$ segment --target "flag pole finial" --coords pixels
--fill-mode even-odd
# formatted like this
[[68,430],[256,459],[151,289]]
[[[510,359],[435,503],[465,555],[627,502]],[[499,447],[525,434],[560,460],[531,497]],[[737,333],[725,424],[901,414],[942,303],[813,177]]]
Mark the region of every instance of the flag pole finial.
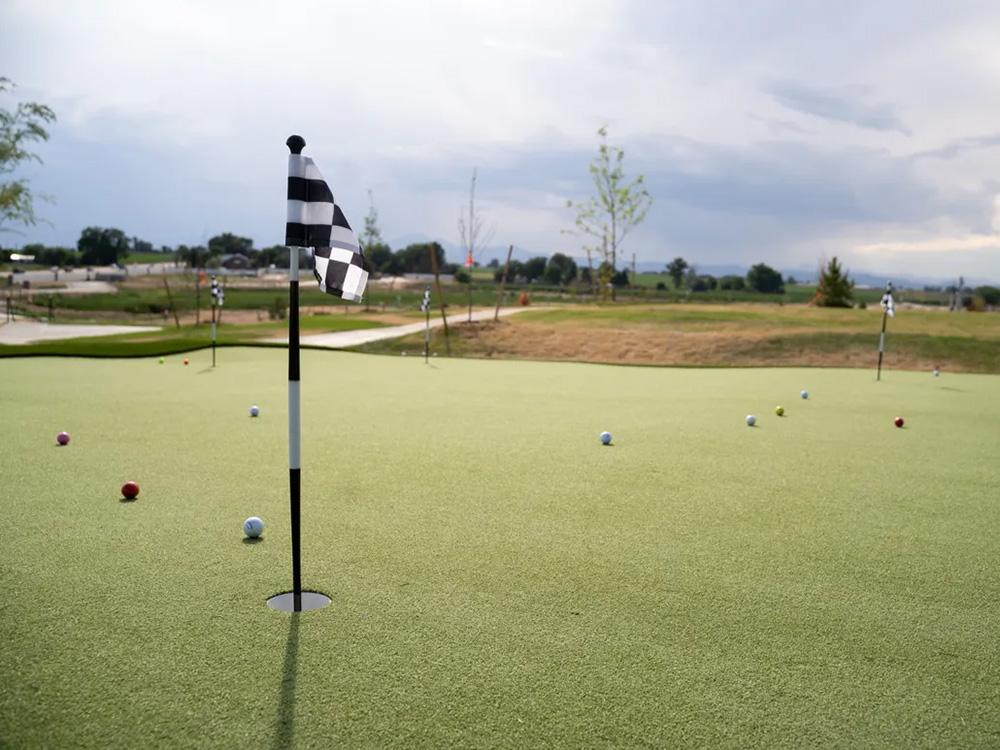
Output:
[[292,154],[300,154],[306,143],[302,137],[298,135],[292,135],[287,139],[286,144]]

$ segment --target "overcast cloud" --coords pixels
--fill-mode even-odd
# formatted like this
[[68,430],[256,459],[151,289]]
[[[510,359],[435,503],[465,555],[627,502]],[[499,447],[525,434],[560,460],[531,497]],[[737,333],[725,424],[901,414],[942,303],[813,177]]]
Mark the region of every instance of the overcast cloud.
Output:
[[608,124],[611,140],[625,148],[627,171],[645,174],[655,203],[645,224],[630,235],[624,251],[643,261],[664,263],[678,254],[700,265],[768,263],[786,269],[810,269],[835,253],[857,272],[1000,280],[1000,139],[995,113],[1000,112],[1000,4],[883,2],[581,2],[577,0],[396,2],[155,2],[6,0],[0,6],[0,73],[19,83],[18,98],[40,100],[54,107],[60,119],[41,152],[46,164],[30,170],[34,188],[55,198],[38,211],[53,223],[1,241],[72,244],[86,225],[116,226],[158,244],[198,243],[223,230],[251,236],[259,246],[282,242],[286,136],[301,133],[348,215],[360,226],[371,188],[389,241],[423,237],[457,244],[456,222],[473,167],[478,167],[481,208],[495,228],[494,242],[536,252],[581,254],[565,200],[585,197],[598,126]]

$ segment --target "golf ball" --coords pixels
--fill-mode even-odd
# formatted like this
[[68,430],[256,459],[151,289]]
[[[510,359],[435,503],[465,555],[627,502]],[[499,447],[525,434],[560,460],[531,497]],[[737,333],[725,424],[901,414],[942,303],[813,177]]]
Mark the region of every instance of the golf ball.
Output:
[[780,417],[784,415],[784,411],[783,407],[779,405],[780,406],[776,406],[774,410],[776,415]]
[[604,445],[610,445],[612,441],[612,436],[610,432],[605,431],[600,433],[600,442]]
[[940,374],[940,372],[938,368],[934,368],[932,372],[933,376],[938,377]]
[[159,364],[163,364],[165,363],[165,359],[162,357],[160,357],[159,360]]
[[63,446],[67,445],[70,441],[70,436],[68,432],[62,431],[57,436],[57,441],[58,445]]
[[402,351],[404,352],[401,352],[401,356],[407,356],[407,352],[406,351]]
[[184,358],[183,361],[184,366],[189,365],[189,360],[188,358]]
[[259,416],[260,410],[257,405],[254,405],[249,408],[249,413],[251,417],[255,417]]
[[894,419],[894,423],[897,428],[902,428],[904,425],[904,419],[901,417],[897,417]]
[[140,489],[138,484],[134,481],[128,481],[121,487],[121,493],[123,497],[130,500],[135,498],[138,496]]
[[243,523],[243,531],[247,538],[256,538],[260,537],[264,530],[264,522],[258,517],[253,516],[246,519]]
[[809,394],[807,390],[802,390],[800,393],[800,397],[803,399],[807,399],[809,398]]
[[754,426],[756,422],[756,419],[754,415],[747,415],[745,419],[747,425],[750,426]]

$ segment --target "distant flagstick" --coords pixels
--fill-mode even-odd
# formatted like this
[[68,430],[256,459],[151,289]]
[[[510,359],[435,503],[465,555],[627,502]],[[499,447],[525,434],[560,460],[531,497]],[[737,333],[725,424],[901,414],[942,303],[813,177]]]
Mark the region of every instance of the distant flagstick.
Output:
[[424,348],[425,364],[427,364],[429,355],[430,321],[430,314],[431,300],[430,287],[426,286],[421,305],[421,309],[425,314],[425,344]]
[[215,276],[213,274],[211,282],[212,310],[211,332],[212,346],[212,368],[216,366],[217,316],[217,309],[222,307],[224,300],[224,292]]
[[293,590],[269,598],[268,605],[281,611],[298,612],[324,606],[330,602],[329,598],[317,592],[303,591],[301,581],[301,535],[300,516],[301,494],[301,430],[299,309],[299,252],[301,248],[313,248],[314,274],[322,291],[347,300],[361,300],[369,274],[367,263],[355,236],[313,160],[300,154],[306,143],[299,135],[292,135],[285,141],[289,149],[286,235],[285,244],[290,250],[289,277],[289,360],[288,364],[289,478]]
[[887,282],[886,290],[881,300],[882,314],[881,329],[878,348],[877,381],[880,381],[880,377],[883,358],[887,317],[894,317],[894,301],[892,295],[892,286],[891,282]]

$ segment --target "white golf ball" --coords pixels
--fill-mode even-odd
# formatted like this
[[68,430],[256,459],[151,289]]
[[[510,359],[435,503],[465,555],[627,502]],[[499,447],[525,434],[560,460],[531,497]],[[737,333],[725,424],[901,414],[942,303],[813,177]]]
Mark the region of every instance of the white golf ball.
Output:
[[612,441],[612,436],[610,432],[605,431],[600,433],[600,440],[603,445],[610,445]]
[[804,390],[803,389],[800,393],[800,397],[803,399],[808,399],[809,395],[808,391]]
[[747,425],[750,426],[754,426],[756,422],[756,419],[754,415],[747,415],[745,420]]
[[940,374],[940,372],[938,368],[934,368],[934,369],[932,372],[933,376],[938,377]]
[[248,517],[243,523],[243,531],[247,538],[258,538],[264,532],[264,522],[258,517]]
[[259,416],[260,411],[258,405],[254,405],[249,408],[249,413],[251,417],[255,417]]
[[407,356],[407,352],[406,351],[402,351],[404,352],[401,352],[401,356]]

